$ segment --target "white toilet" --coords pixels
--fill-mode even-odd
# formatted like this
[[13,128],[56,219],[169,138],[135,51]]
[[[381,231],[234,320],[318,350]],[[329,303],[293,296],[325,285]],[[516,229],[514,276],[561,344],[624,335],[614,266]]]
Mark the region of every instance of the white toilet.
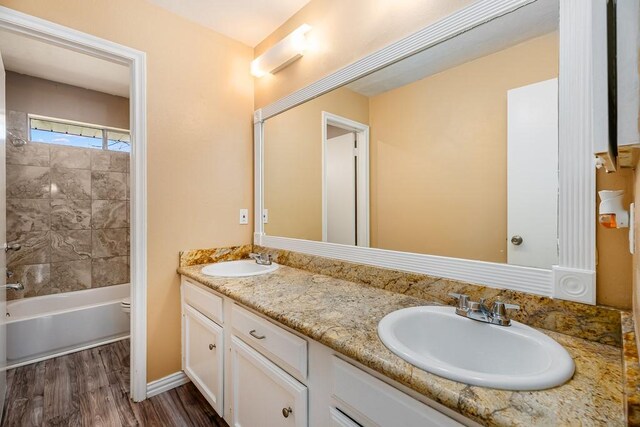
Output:
[[128,315],[130,315],[130,311],[131,305],[130,297],[126,297],[120,303],[122,311]]

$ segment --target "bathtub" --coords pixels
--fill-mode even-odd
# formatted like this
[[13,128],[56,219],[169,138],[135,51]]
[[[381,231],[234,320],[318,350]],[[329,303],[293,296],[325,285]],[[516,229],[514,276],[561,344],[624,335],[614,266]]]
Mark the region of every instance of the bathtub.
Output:
[[128,337],[130,328],[129,316],[120,309],[120,302],[130,294],[130,284],[122,284],[113,286],[16,300],[7,302],[6,324],[7,328],[7,368],[15,367],[123,339]]

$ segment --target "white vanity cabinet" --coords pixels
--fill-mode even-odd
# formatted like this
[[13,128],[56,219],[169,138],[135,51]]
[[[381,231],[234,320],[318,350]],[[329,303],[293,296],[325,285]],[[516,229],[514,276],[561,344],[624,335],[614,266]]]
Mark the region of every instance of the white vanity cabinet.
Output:
[[448,409],[421,397],[419,401],[389,384],[389,380],[376,373],[372,374],[325,346],[289,330],[242,306],[226,296],[221,296],[183,277],[182,283],[183,343],[183,370],[220,415],[233,427],[388,427],[460,426],[457,420],[470,425],[474,423]]
[[195,304],[202,312],[197,310],[189,301],[193,301],[193,297],[205,291],[188,282],[183,282],[182,287],[183,302],[182,307],[182,369],[196,386],[211,405],[219,414],[223,414],[224,356],[224,339],[222,327],[211,319],[220,319],[222,299],[216,295],[209,293],[203,297],[207,299],[198,299],[199,304]]
[[232,339],[231,351],[232,357],[231,367],[232,371],[231,377],[233,394],[232,402],[234,426],[295,427],[304,427],[308,425],[307,402],[307,387],[296,380],[290,375],[235,336]]

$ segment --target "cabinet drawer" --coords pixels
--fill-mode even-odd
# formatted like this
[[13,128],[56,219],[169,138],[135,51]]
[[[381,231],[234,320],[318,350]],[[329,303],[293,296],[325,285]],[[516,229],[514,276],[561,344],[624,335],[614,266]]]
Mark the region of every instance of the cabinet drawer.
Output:
[[207,291],[196,285],[191,283],[187,280],[183,278],[182,287],[183,297],[185,303],[191,306],[210,319],[221,325],[223,324],[222,307],[222,298],[212,293]]
[[261,318],[234,304],[232,311],[232,325],[237,335],[241,337],[248,343],[271,359],[293,375],[301,379],[306,379],[307,373],[307,342],[282,328],[266,320]]
[[359,423],[366,426],[401,427],[461,426],[461,424],[421,402],[407,395],[369,374],[334,356],[332,361],[333,379],[332,392],[334,397],[338,402],[338,408]]
[[334,408],[330,408],[331,427],[363,427],[345,415],[340,411]]
[[297,380],[236,337],[232,337],[232,372],[231,376],[233,400],[232,406],[233,418],[233,426],[250,427],[254,426],[283,427],[308,427],[308,403],[307,388]]

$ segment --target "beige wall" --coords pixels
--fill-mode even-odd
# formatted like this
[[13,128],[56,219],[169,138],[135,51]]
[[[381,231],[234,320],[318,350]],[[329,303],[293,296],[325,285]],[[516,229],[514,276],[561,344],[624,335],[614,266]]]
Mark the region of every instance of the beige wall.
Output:
[[368,125],[369,110],[367,97],[358,94],[346,88],[341,88],[267,120],[265,128],[265,208],[269,210],[269,223],[264,225],[266,233],[270,235],[322,241],[322,112],[326,111]]
[[254,55],[258,56],[293,30],[304,23],[311,25],[313,29],[308,36],[313,46],[305,53],[304,57],[273,76],[269,75],[255,80],[255,100],[256,108],[262,107],[335,71],[389,44],[413,33],[429,24],[438,20],[473,2],[473,0],[439,0],[433,1],[415,0],[392,1],[388,0],[313,0],[269,36],[255,48]]
[[372,247],[495,262],[506,262],[507,220],[507,90],[558,77],[558,33],[552,33],[450,69],[430,77],[370,98]]
[[7,108],[16,111],[106,126],[129,129],[129,100],[126,98],[42,79],[12,72],[6,72],[6,98]]
[[179,250],[251,243],[252,225],[238,225],[238,208],[252,208],[252,138],[253,82],[248,72],[253,53],[252,49],[174,15],[143,0],[58,0],[54,2],[43,0],[0,0],[2,5],[144,51],[147,55],[148,125],[148,334],[148,380],[153,380],[180,370],[180,325],[179,282],[176,270]]

